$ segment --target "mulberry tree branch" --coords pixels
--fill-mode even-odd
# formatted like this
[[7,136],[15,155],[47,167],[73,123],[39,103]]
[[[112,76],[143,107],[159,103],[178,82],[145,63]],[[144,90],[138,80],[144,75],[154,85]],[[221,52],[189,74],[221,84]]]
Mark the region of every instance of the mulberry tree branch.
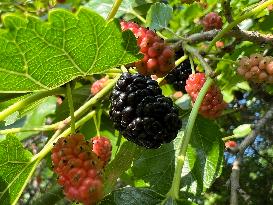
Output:
[[233,150],[234,153],[237,153],[236,159],[233,164],[232,168],[232,172],[230,178],[231,186],[231,190],[230,205],[238,205],[238,192],[240,188],[239,182],[240,170],[240,166],[242,162],[244,153],[247,148],[252,144],[253,144],[258,134],[269,120],[273,118],[273,105],[267,112],[262,119],[258,121],[257,125],[256,123],[254,129],[251,134],[246,137],[238,147],[238,148]]

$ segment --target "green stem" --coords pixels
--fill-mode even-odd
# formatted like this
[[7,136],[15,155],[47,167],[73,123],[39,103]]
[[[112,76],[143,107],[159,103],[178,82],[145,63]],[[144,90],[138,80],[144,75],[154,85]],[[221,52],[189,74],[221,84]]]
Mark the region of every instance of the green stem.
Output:
[[108,21],[114,18],[122,2],[122,0],[116,0],[115,3],[114,3],[112,8],[109,14],[108,15],[107,19]]
[[226,137],[222,138],[223,141],[227,141],[231,139],[237,139],[244,138],[248,135],[244,136],[240,136],[233,135]]
[[[63,137],[66,137],[72,133],[72,131],[71,127],[67,129],[61,134],[59,132],[60,130],[57,131],[48,142],[44,147],[37,155],[33,156],[32,161],[35,161],[37,159],[41,160],[42,159],[48,154],[53,147],[53,143],[57,141],[59,139]],[[84,124],[94,116],[96,112],[94,111],[92,111],[75,123],[75,128],[78,128]]]
[[211,68],[201,55],[199,54],[198,50],[193,47],[186,44],[182,47],[198,59],[200,63],[205,70],[206,74],[207,75],[209,76],[213,74],[213,72]]
[[4,135],[14,133],[23,132],[40,131],[46,131],[57,130],[59,126],[60,122],[58,123],[56,123],[51,125],[47,125],[40,127],[34,128],[36,127],[32,128],[14,128],[2,130],[0,130],[0,135]]
[[185,55],[179,58],[179,59],[175,61],[175,66],[178,66],[179,65],[187,59],[188,57],[189,56]]
[[129,12],[136,17],[141,21],[142,21],[142,23],[146,24],[146,22],[145,18],[144,18],[136,12],[134,11]]
[[203,99],[209,88],[212,84],[214,80],[209,77],[208,77],[198,96],[196,101],[190,114],[189,118],[181,145],[178,157],[177,156],[177,161],[173,179],[172,184],[172,186],[167,195],[168,196],[172,197],[174,199],[179,199],[179,195],[180,185],[182,170],[184,163],[186,155],[187,149],[191,136],[194,125],[198,112],[199,109],[202,103]]
[[96,130],[97,136],[100,136],[100,130],[98,121],[97,116],[98,115],[94,115],[93,118]]
[[72,134],[74,134],[76,129],[75,128],[75,119],[74,110],[73,99],[71,89],[70,83],[67,83],[67,95],[69,108],[70,112],[71,122],[71,126]]
[[118,80],[120,76],[121,75],[117,75],[114,79],[110,80],[109,81],[105,87],[93,97],[77,110],[74,114],[77,119],[80,116],[93,105],[95,104],[111,90]]
[[246,19],[247,19],[263,10],[264,9],[268,6],[272,4],[273,4],[273,0],[269,0],[258,6],[254,8],[248,12],[240,16],[232,22],[229,24],[219,32],[211,42],[207,50],[207,52],[209,52],[213,46],[214,46],[216,42],[222,38],[225,34],[238,24]]
[[15,103],[4,110],[0,112],[0,121],[2,121],[7,117],[13,113],[22,109],[27,106],[28,106],[32,103],[48,96],[56,95],[65,93],[63,92],[65,91],[61,88],[60,88],[52,90],[39,92],[32,95]]

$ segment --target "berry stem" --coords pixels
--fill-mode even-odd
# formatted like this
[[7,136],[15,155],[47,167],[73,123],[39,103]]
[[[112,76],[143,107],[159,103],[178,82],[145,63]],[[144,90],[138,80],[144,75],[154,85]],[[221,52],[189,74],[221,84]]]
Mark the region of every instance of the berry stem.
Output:
[[238,24],[244,20],[249,18],[254,15],[258,13],[264,9],[268,6],[272,4],[273,4],[273,0],[269,0],[254,8],[248,12],[236,18],[235,19],[234,21],[230,23],[217,34],[211,42],[207,50],[208,53],[218,40],[219,40],[228,32],[234,27]]
[[107,19],[108,21],[114,18],[122,2],[122,0],[116,0],[112,7],[112,8],[109,14],[108,15]]
[[191,66],[192,74],[195,74],[195,69],[193,60],[191,56],[189,56],[189,58]]
[[93,116],[94,123],[95,125],[97,136],[100,136],[100,126],[98,121],[98,117],[100,117],[99,115],[97,118],[97,114]]
[[230,135],[232,136],[229,136],[222,138],[223,141],[227,141],[231,139],[237,139],[244,138],[248,135],[242,136]]
[[211,76],[214,72],[213,71],[206,61],[204,59],[199,53],[198,50],[193,47],[186,44],[182,47],[194,56],[199,60],[202,66],[205,70],[207,76]]
[[186,156],[187,148],[190,141],[191,136],[194,125],[198,112],[199,109],[202,103],[203,99],[213,82],[213,81],[214,80],[209,77],[208,77],[198,96],[196,101],[190,114],[189,118],[185,131],[183,139],[181,143],[179,154],[177,158],[177,161],[171,188],[167,194],[167,196],[169,196],[173,198],[174,199],[179,199],[179,195],[181,176],[182,170]]
[[179,59],[175,61],[175,66],[178,66],[179,65],[187,59],[188,57],[189,56],[185,55],[179,58]]
[[13,113],[22,109],[27,106],[28,106],[32,103],[48,96],[57,95],[65,93],[65,90],[62,88],[57,88],[57,89],[46,91],[39,92],[29,96],[15,103],[4,110],[0,112],[0,121],[2,121],[7,117]]
[[74,110],[73,99],[71,89],[70,83],[67,83],[67,87],[66,85],[67,91],[67,95],[69,108],[70,112],[71,122],[71,128],[72,134],[74,134],[76,129],[75,128],[75,119]]
[[146,24],[146,22],[145,18],[144,18],[135,11],[133,9],[130,13],[139,19],[142,23]]

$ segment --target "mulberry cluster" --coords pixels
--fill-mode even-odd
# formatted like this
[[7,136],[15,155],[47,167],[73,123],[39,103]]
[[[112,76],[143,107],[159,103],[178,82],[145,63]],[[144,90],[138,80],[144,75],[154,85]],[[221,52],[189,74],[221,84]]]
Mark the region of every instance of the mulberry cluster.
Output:
[[211,12],[209,13],[203,18],[202,23],[204,27],[205,30],[207,31],[215,29],[221,29],[223,25],[222,19],[221,18],[218,14],[214,12]]
[[100,90],[102,90],[107,83],[108,81],[108,77],[104,77],[98,80],[93,83],[90,90],[91,90],[91,94],[93,95],[97,94]]
[[139,74],[130,75],[129,73],[124,73],[118,81],[112,93],[111,99],[110,118],[113,120],[115,128],[120,131],[123,136],[129,140],[141,146],[148,148],[158,148],[163,143],[169,143],[175,138],[181,126],[181,122],[178,116],[178,110],[174,107],[171,99],[163,96],[162,92],[157,83],[149,77],[145,77]]
[[[223,97],[220,90],[216,85],[212,85],[209,89],[204,98],[200,107],[199,112],[201,115],[207,118],[211,118],[211,119],[219,117],[224,109],[226,108],[227,104],[223,101]],[[193,102],[195,102],[200,91],[204,84],[206,80],[205,75],[204,73],[199,73],[195,74],[191,74],[186,82],[186,84],[185,88],[187,92],[190,96]]]
[[73,201],[77,201],[82,203],[85,205],[90,205],[94,204],[100,200],[103,196],[103,181],[101,173],[103,167],[103,163],[93,151],[92,153],[92,144],[84,140],[84,136],[80,134],[76,134],[70,136],[66,138],[60,138],[54,146],[52,150],[51,158],[53,163],[54,171],[58,176],[58,182],[64,189],[64,193],[67,198]]
[[92,150],[99,158],[103,163],[103,166],[105,166],[110,160],[111,159],[112,147],[110,140],[108,138],[101,136],[96,136],[92,138],[91,141],[93,145]]
[[185,92],[185,89],[186,81],[191,73],[192,73],[191,67],[190,60],[187,59],[170,72],[165,78],[165,81],[166,79],[167,83],[172,84],[174,88],[176,91],[180,91]]
[[273,57],[269,56],[264,57],[260,54],[253,54],[249,57],[250,58],[246,57],[241,58],[240,63],[239,61],[240,66],[237,70],[238,74],[244,77],[245,79],[250,80],[256,83],[273,83]]
[[121,21],[121,26],[123,31],[128,30],[128,29],[132,31],[137,39],[137,43],[140,48],[140,52],[145,55],[143,59],[135,63],[135,66],[140,74],[145,75],[151,75],[153,74],[158,76],[156,77],[163,77],[171,70],[175,67],[175,62],[174,58],[175,54],[173,49],[165,44],[163,40],[158,37],[156,33],[150,30],[140,26],[138,24],[131,22]]

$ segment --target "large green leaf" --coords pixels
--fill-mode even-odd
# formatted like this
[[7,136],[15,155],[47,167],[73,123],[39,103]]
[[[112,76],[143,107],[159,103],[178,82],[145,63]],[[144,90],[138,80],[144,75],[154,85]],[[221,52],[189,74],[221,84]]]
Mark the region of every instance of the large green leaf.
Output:
[[183,191],[195,194],[200,194],[210,187],[216,178],[220,176],[222,167],[223,157],[223,143],[221,139],[222,135],[220,131],[218,126],[212,121],[199,117],[196,120],[195,125],[193,129],[192,135],[187,151],[186,160],[182,172],[181,187]]
[[53,89],[79,76],[84,76],[96,73],[100,73],[110,68],[136,61],[139,59],[138,49],[134,35],[130,32],[121,32],[119,22],[115,20],[107,22],[98,14],[86,8],[80,8],[77,14],[61,9],[56,9],[49,12],[48,23],[44,22],[33,16],[20,17],[14,14],[7,14],[3,19],[5,30],[0,30],[0,92],[21,92]]
[[145,204],[150,205],[157,205],[161,203],[161,202],[164,198],[163,196],[153,191],[153,190],[141,188],[126,187],[112,192],[112,193],[104,198],[100,203],[100,205],[141,205]]
[[12,136],[8,136],[4,141],[0,142],[0,199],[1,205],[15,205],[20,196],[30,177],[35,169],[38,161],[31,161],[32,154],[28,151],[24,149],[22,145],[16,137]]
[[150,9],[147,14],[146,21],[146,26],[150,28],[155,30],[159,30],[165,28],[167,28],[169,22],[172,17],[172,13],[173,11],[172,7],[163,3],[156,3],[150,7]]
[[142,179],[150,184],[150,188],[162,194],[166,194],[171,186],[173,175],[175,167],[175,152],[174,147],[172,143],[161,146],[159,149],[149,150],[145,150],[138,160],[135,161],[132,170],[136,178]]

